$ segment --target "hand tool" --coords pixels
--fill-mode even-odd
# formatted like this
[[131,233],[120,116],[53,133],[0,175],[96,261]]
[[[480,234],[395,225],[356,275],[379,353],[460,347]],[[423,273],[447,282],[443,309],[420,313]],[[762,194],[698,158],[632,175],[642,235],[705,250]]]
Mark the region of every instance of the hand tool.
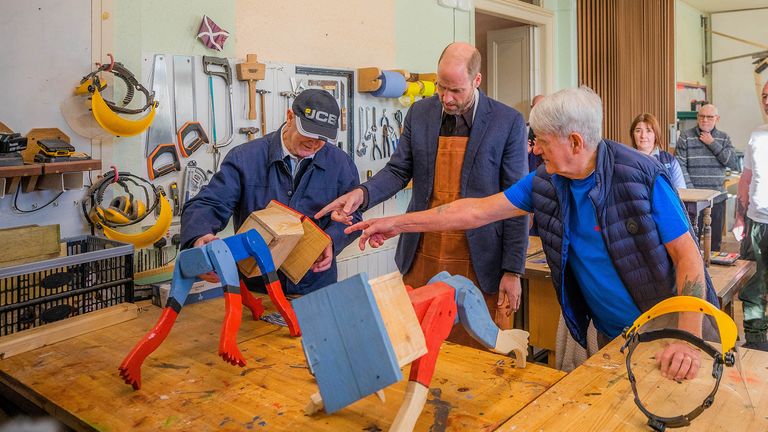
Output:
[[372,121],[370,129],[371,132],[374,137],[377,131],[376,118],[376,108],[374,105],[372,108],[372,115],[371,119]]
[[[168,78],[166,56],[158,54],[154,58],[154,64],[152,80],[152,90],[158,105],[154,119],[148,130],[146,147],[147,165],[148,176],[150,180],[180,170],[179,158],[175,149],[175,140],[171,117],[171,100],[168,85]],[[158,163],[163,159],[171,159],[168,163]]]
[[180,203],[178,186],[177,182],[172,182],[169,186],[171,200],[173,205],[173,209],[172,214],[174,216],[178,216],[180,212]]
[[400,136],[403,132],[403,114],[401,110],[397,110],[393,115],[393,117],[398,126]]
[[339,81],[340,97],[340,117],[341,115],[340,124],[340,131],[347,131],[347,121],[346,117],[347,109],[346,105],[347,99],[346,91],[345,86],[343,81]]
[[[209,143],[209,139],[202,126],[199,122],[194,121],[185,123],[178,131],[177,136],[179,151],[183,157],[188,157],[203,145]],[[189,134],[194,134],[192,139],[188,139]]]
[[259,132],[259,128],[253,127],[243,127],[239,129],[239,133],[247,135],[247,138],[249,141],[254,139],[256,134]]
[[[183,157],[188,157],[203,145],[209,142],[208,137],[201,124],[197,121],[194,71],[195,67],[194,57],[174,55],[173,60],[175,119],[175,130],[177,130],[177,143],[179,151]],[[188,138],[190,134],[194,134],[192,138]]]
[[377,150],[379,155],[379,159],[383,159],[383,155],[381,147],[378,146],[377,141],[377,136],[374,134],[372,138],[373,147],[372,148],[372,160],[376,160],[376,156]]
[[[360,129],[360,138],[357,145],[356,152],[357,156],[362,157],[366,154],[367,150],[366,142],[370,133],[367,130],[367,119],[366,110],[362,106],[359,107]],[[366,125],[364,126],[362,122],[365,118]]]
[[266,103],[265,94],[269,93],[271,92],[263,89],[256,89],[256,91],[260,96],[260,109],[261,129],[261,133],[263,137],[267,133],[266,118]]
[[182,179],[181,204],[182,208],[186,202],[197,194],[209,181],[209,174],[198,166],[195,160],[190,160],[187,164],[184,170]]
[[225,85],[228,89],[226,96],[228,100],[228,104],[229,124],[228,133],[222,142],[217,141],[216,131],[214,127],[213,155],[214,163],[214,171],[218,171],[219,158],[220,154],[219,149],[228,146],[233,141],[235,128],[234,127],[234,113],[233,90],[231,69],[227,58],[221,58],[209,56],[203,56],[203,69],[205,74],[209,76],[209,85],[211,96],[211,115],[215,120],[216,114],[214,108],[214,99],[212,77],[217,76],[224,80]]
[[285,114],[291,107],[291,100],[299,95],[305,88],[303,80],[299,81],[297,85],[296,77],[290,77],[291,91],[283,91],[278,94],[286,98],[286,107]]
[[20,133],[14,133],[8,129],[8,132],[0,132],[0,166],[17,166],[25,164],[21,152],[27,148],[27,137],[22,137]]
[[319,88],[328,91],[332,94],[335,99],[339,100],[338,93],[338,81],[332,80],[308,80],[307,82],[309,87]]
[[237,79],[243,81],[247,81],[248,85],[249,105],[248,120],[256,120],[256,115],[255,101],[256,95],[256,81],[265,79],[265,65],[262,63],[258,63],[256,54],[247,54],[245,62],[236,65]]

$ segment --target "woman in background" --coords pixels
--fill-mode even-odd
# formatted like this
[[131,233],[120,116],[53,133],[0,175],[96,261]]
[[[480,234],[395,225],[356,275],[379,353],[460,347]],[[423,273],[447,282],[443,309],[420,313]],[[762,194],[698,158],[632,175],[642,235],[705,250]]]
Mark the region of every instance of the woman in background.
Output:
[[632,146],[640,152],[656,157],[667,169],[670,175],[672,182],[672,186],[678,189],[686,188],[686,184],[679,164],[675,157],[669,153],[660,149],[660,145],[658,137],[660,133],[660,128],[657,120],[652,114],[644,113],[635,118],[632,123],[630,130],[630,135],[632,139]]

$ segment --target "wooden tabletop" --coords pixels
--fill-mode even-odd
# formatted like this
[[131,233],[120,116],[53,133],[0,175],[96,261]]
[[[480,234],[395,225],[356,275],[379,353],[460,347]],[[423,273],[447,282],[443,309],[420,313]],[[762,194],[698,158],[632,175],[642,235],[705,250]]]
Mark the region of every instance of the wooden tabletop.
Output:
[[[118,377],[117,366],[132,347],[155,323],[161,310],[155,307],[145,307],[136,319],[0,361],[0,386],[5,396],[11,391],[25,398],[76,430],[122,431],[127,430],[254,430],[371,431],[386,430],[394,418],[403,397],[405,380],[385,390],[386,403],[370,396],[330,416],[323,413],[310,417],[304,415],[303,408],[318,389],[306,366],[299,339],[290,337],[287,329],[244,316],[237,341],[248,363],[242,369],[225,363],[216,354],[224,307],[222,298],[185,306],[167,340],[142,366],[142,389],[134,391]],[[525,369],[515,369],[513,359],[445,342],[441,350],[427,402],[415,430],[493,430],[563,377],[562,372],[530,363]]]
[[[732,266],[720,265],[712,265],[707,268],[713,283],[717,295],[723,307],[731,302],[734,296],[756,271],[756,265],[754,261],[742,260],[737,260]],[[526,262],[525,278],[551,278],[551,273],[542,251],[529,256]]]
[[680,197],[683,202],[707,202],[711,203],[713,199],[719,196],[722,192],[716,190],[704,189],[682,188],[677,190]]
[[[625,365],[625,356],[618,351],[623,341],[620,336],[556,384],[540,397],[505,423],[499,430],[520,432],[527,431],[649,431],[646,418],[635,404]],[[714,404],[693,421],[690,427],[673,430],[720,431],[764,431],[768,429],[768,352],[741,349],[743,380],[736,367],[726,368]],[[678,415],[700,403],[712,388],[715,379],[705,381],[700,372],[701,385],[692,391],[691,387],[663,378],[656,372],[650,372],[653,362],[647,361],[635,362],[635,359],[651,358],[656,349],[651,342],[638,345],[633,357],[633,372],[647,391],[641,393],[641,400],[648,407],[662,407],[667,415]],[[746,382],[755,411],[744,406],[749,404],[740,396],[744,394],[742,381]],[[701,361],[711,367],[711,359],[704,354]],[[679,394],[684,388],[687,393]]]

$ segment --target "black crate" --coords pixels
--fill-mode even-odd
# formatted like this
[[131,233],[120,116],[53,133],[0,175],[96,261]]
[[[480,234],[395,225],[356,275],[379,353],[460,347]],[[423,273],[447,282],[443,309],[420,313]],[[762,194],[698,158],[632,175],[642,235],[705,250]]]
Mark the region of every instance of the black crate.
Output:
[[0,269],[0,337],[69,317],[79,315],[125,302],[133,302],[133,246],[128,244],[93,236],[81,236],[63,240],[66,245],[67,256],[14,266]]

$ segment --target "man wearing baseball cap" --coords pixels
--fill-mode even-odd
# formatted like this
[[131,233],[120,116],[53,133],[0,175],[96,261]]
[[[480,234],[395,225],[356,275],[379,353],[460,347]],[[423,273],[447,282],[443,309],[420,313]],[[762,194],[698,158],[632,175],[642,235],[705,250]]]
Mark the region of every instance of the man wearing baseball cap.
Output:
[[[225,228],[231,216],[235,231],[241,226],[251,212],[265,208],[271,200],[276,200],[306,215],[311,217],[327,203],[351,190],[359,184],[358,171],[352,159],[344,152],[334,145],[338,133],[340,111],[335,99],[326,90],[310,89],[298,94],[286,116],[286,122],[276,131],[234,148],[226,155],[220,169],[201,192],[184,205],[181,222],[181,248],[197,247],[216,239],[216,235]],[[337,278],[335,256],[356,237],[343,234],[344,226],[327,216],[313,221],[331,237],[332,242],[301,281],[296,285],[279,273],[286,294],[305,294],[335,282]],[[260,277],[244,279],[250,290],[265,291]],[[204,279],[214,282],[218,280],[215,274],[208,274]],[[354,218],[361,221],[361,214],[357,212]]]

